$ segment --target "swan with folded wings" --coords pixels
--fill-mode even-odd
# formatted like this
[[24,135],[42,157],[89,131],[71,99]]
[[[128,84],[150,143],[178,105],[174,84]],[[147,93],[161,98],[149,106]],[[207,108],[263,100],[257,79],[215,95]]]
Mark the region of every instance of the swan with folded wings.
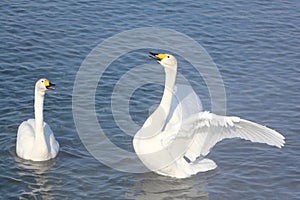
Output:
[[263,143],[280,148],[284,146],[284,136],[274,130],[250,121],[242,119],[238,117],[216,115],[210,112],[202,111],[201,103],[198,97],[190,87],[179,85],[174,86],[177,72],[177,60],[172,54],[162,54],[150,53],[150,56],[163,66],[165,73],[165,85],[163,95],[160,103],[158,107],[147,119],[140,130],[135,135],[133,141],[134,150],[145,166],[150,170],[162,175],[179,178],[185,178],[198,173],[215,169],[217,166],[214,161],[205,157],[214,145],[224,139],[229,138],[240,138],[254,142]]
[[16,145],[16,152],[19,157],[27,160],[38,161],[45,161],[56,157],[58,153],[59,149],[59,144],[56,140],[52,131],[50,127],[43,119],[43,112],[44,98],[46,91],[55,89],[55,84],[51,83],[48,79],[42,78],[36,82],[35,87],[34,108],[34,112],[35,118],[26,120],[21,123],[18,129]]

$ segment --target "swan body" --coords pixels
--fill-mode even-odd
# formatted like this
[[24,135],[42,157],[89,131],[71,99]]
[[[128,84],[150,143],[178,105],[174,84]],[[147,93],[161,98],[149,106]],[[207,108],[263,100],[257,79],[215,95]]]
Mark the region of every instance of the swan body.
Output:
[[49,80],[42,78],[36,82],[35,88],[34,109],[35,119],[29,119],[21,123],[18,129],[16,145],[16,152],[18,156],[22,158],[27,160],[38,161],[43,161],[48,160],[55,157],[58,153],[59,149],[59,143],[55,139],[54,135],[49,125],[43,121],[43,110],[44,96],[46,91],[50,89],[54,89],[54,85]]
[[158,107],[148,118],[142,127],[135,135],[133,141],[134,150],[140,159],[148,169],[162,175],[178,178],[185,178],[198,173],[215,169],[217,166],[215,162],[207,158],[204,158],[215,144],[226,138],[240,138],[254,142],[263,143],[280,148],[285,145],[284,137],[276,131],[256,123],[235,117],[229,116],[222,116],[207,112],[202,110],[201,102],[191,87],[179,85],[175,86],[175,82],[177,69],[177,62],[175,56],[168,54],[157,54],[151,53],[151,57],[155,59],[164,67],[165,73],[165,86],[163,96]]

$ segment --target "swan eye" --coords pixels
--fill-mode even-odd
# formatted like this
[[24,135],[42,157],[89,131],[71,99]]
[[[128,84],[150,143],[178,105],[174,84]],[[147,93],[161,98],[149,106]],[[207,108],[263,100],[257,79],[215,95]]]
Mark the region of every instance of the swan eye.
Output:
[[170,58],[169,54],[167,57],[168,58]]

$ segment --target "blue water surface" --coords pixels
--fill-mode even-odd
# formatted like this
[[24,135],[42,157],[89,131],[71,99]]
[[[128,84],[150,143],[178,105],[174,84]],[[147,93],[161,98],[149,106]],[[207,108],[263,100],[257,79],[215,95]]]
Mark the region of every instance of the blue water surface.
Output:
[[[189,1],[60,1],[9,1],[5,0],[0,2],[0,179],[0,199],[171,199],[297,199],[300,195],[300,144],[300,26],[300,3],[296,1]],[[106,166],[89,154],[78,135],[72,115],[72,94],[76,74],[87,55],[99,44],[106,39],[124,31],[143,27],[155,27],[166,28],[180,32],[192,38],[205,48],[216,64],[222,76],[226,91],[227,115],[234,115],[266,125],[282,133],[286,138],[286,144],[282,149],[235,139],[224,141],[216,145],[209,155],[219,165],[216,170],[198,174],[187,179],[179,180],[150,173],[140,174],[121,172]],[[56,91],[48,93],[45,98],[44,119],[51,127],[60,145],[60,153],[56,159],[40,163],[25,161],[16,156],[15,145],[18,126],[22,121],[33,117],[33,91],[35,81],[41,77],[46,77],[56,84]],[[131,66],[145,64],[152,62],[147,56],[148,49],[141,49],[114,62],[104,75],[97,89],[95,103],[99,120],[111,141],[121,148],[132,152],[132,137],[120,130],[113,119],[110,104],[110,97],[117,80]],[[142,125],[148,114],[151,106],[159,102],[163,87],[156,85],[147,84],[135,91],[130,107],[132,118],[138,125]],[[193,78],[194,73],[182,57],[179,62],[179,72],[190,77],[197,93],[201,98],[205,109],[210,110],[210,97],[203,80]]]

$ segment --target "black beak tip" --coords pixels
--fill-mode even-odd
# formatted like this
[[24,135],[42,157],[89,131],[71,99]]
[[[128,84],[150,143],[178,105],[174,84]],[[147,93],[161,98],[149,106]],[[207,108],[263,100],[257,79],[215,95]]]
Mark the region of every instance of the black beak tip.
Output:
[[149,53],[153,56],[158,55],[156,53],[150,52]]
[[55,84],[50,83],[50,85],[45,88],[52,90],[55,90]]
[[158,60],[160,59],[155,56],[158,55],[157,53],[149,52],[150,56],[149,54],[149,57],[156,60]]

